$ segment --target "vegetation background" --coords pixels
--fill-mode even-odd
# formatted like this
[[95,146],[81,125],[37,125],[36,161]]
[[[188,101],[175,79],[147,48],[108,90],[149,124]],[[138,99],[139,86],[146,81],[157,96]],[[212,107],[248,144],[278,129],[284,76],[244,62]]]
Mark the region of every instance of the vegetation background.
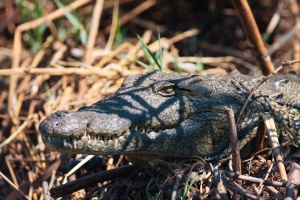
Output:
[[[191,0],[187,1],[173,0],[158,1],[154,0],[80,0],[76,1],[66,0],[30,0],[0,0],[0,164],[0,199],[50,199],[48,189],[56,185],[60,185],[65,174],[69,172],[73,166],[80,162],[87,155],[64,155],[46,148],[37,129],[40,121],[56,110],[75,110],[84,105],[89,105],[113,93],[119,88],[124,76],[131,74],[143,73],[148,70],[158,69],[167,72],[210,74],[225,74],[235,69],[246,74],[260,71],[251,46],[248,41],[236,11],[231,1],[213,0]],[[250,6],[267,49],[275,66],[279,66],[282,62],[300,58],[300,29],[299,0],[249,0]],[[151,172],[140,175],[136,174],[128,177],[90,185],[69,197],[74,199],[85,198],[113,199],[117,198],[124,199],[161,199],[167,196],[176,177],[173,173],[160,175]],[[123,157],[111,157],[95,156],[86,165],[70,176],[70,181],[86,175],[128,164]],[[184,198],[208,197],[209,189],[202,190],[199,181],[181,191]],[[251,174],[263,169],[270,160],[254,158]],[[275,195],[267,190],[263,190],[262,196],[267,199]],[[300,64],[294,64],[292,70],[300,72]],[[285,68],[281,73],[285,73],[291,68]],[[209,182],[203,182],[208,188]]]

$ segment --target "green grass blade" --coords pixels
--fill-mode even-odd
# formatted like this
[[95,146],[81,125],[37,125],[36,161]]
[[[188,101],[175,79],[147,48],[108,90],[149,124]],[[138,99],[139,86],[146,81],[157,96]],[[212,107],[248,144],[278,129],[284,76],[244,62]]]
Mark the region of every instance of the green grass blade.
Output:
[[146,187],[146,193],[148,200],[155,200],[155,199],[151,194],[149,191],[149,189],[151,185],[154,181],[153,177],[149,182]]
[[[142,38],[138,35],[137,36],[140,41],[142,45],[142,47],[145,53],[145,55],[148,59],[150,62],[150,60],[154,61],[158,68],[159,69],[161,70],[162,68],[160,64],[158,62],[154,55],[150,50],[147,45],[143,42]],[[151,56],[151,60],[150,58]]]
[[204,70],[204,66],[202,62],[201,61],[200,57],[198,55],[197,58],[196,65],[198,69],[198,73],[200,73],[201,74]]
[[86,44],[87,40],[87,34],[82,24],[78,18],[77,18],[67,10],[66,10],[64,5],[58,0],[54,0],[56,4],[59,8],[63,10],[66,17],[69,21],[76,29],[80,31],[80,35],[81,41],[82,44]]
[[188,178],[186,181],[184,190],[182,196],[182,200],[186,200],[187,198],[187,194],[188,192],[191,188],[197,176],[197,174],[195,174],[195,176],[193,178],[190,182],[190,184],[188,184],[189,182]]
[[160,71],[163,71],[163,58],[161,45],[160,38],[160,33],[158,29],[158,41],[159,47],[157,52],[156,53],[155,57],[158,63],[159,63],[158,68],[159,66]]
[[174,57],[173,63],[175,68],[175,71],[179,74],[181,74],[182,71],[181,70],[180,65],[179,67],[178,62],[176,58]]
[[136,62],[143,67],[149,70],[149,71],[153,71],[154,69],[150,66],[138,60],[134,61]]

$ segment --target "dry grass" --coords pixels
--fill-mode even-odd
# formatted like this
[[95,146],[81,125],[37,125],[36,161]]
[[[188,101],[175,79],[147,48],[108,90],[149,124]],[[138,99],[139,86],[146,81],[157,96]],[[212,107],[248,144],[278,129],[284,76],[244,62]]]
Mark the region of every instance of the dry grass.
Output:
[[[54,111],[61,110],[74,110],[84,105],[89,105],[115,92],[120,86],[125,75],[142,73],[147,71],[134,61],[139,60],[145,61],[145,56],[141,48],[141,44],[136,37],[126,37],[118,47],[114,43],[119,25],[124,26],[128,23],[136,24],[143,33],[141,37],[152,52],[158,51],[159,45],[156,36],[157,26],[163,32],[168,30],[165,25],[157,24],[150,20],[138,17],[142,13],[149,11],[154,12],[157,7],[152,8],[159,3],[154,0],[135,2],[129,0],[109,1],[102,1],[78,0],[66,6],[67,10],[72,11],[77,9],[82,18],[91,12],[90,27],[86,46],[78,45],[74,46],[66,41],[62,42],[58,37],[58,28],[55,22],[64,20],[65,11],[52,7],[45,9],[43,17],[23,22],[13,1],[0,1],[0,8],[3,12],[0,17],[5,18],[0,25],[0,34],[13,36],[12,40],[2,41],[5,37],[1,35],[0,42],[4,45],[0,49],[0,156],[0,185],[1,189],[0,199],[49,199],[49,189],[56,185],[60,185],[66,173],[81,155],[74,157],[50,151],[45,147],[38,131],[39,122]],[[204,31],[196,28],[186,28],[169,37],[163,35],[160,42],[162,48],[164,71],[168,72],[175,71],[176,62],[183,73],[199,72],[199,62],[206,67],[202,74],[225,74],[238,66],[241,71],[248,72],[256,70],[255,64],[244,51],[238,50],[233,47],[225,48],[208,43],[200,43],[204,50],[211,51],[213,56],[182,56],[179,47],[183,42],[191,38],[195,38]],[[130,177],[109,182],[104,182],[90,186],[94,189],[100,187],[103,194],[118,195],[115,188],[123,186],[122,195],[126,194],[132,199],[135,195],[140,199],[147,196],[146,186],[153,177],[156,184],[150,184],[149,189],[152,196],[162,197],[163,190],[167,194],[179,176],[171,170],[178,169],[183,177],[187,176],[187,172],[196,171],[203,167],[208,173],[210,165],[200,159],[191,161],[187,163],[170,163],[168,169],[161,169],[165,173],[153,171],[139,171],[140,175],[135,174]],[[272,32],[278,37],[270,46],[276,57],[279,51],[284,52],[295,41],[295,51],[283,54],[282,60],[299,58],[299,34],[293,32],[292,36]],[[49,29],[41,49],[36,53],[32,53],[23,42],[24,33],[45,23],[49,24]],[[273,162],[267,156],[272,151],[268,150],[265,154],[253,157],[250,161],[243,163],[244,173],[249,169],[251,175],[258,174]],[[206,174],[199,176],[187,196],[207,196],[212,187],[212,177]],[[127,165],[123,157],[94,158],[94,162],[100,165],[94,171],[114,168],[119,165]],[[291,11],[292,16],[299,16],[299,12],[291,9],[298,5],[295,1],[293,5],[278,8],[274,14],[282,15],[283,11]],[[299,19],[295,17],[293,22],[279,27],[286,32],[299,28]],[[265,196],[269,197],[277,192],[273,187],[269,186],[263,190]],[[78,169],[77,175],[93,173],[93,169],[87,168]],[[82,190],[73,195],[74,200],[86,195],[86,191]],[[118,18],[119,9],[123,6],[127,8],[125,13]],[[256,191],[255,186],[245,183],[244,188]],[[277,172],[273,172],[271,179],[276,180],[279,176]],[[110,16],[109,23],[103,18],[103,13]],[[184,186],[183,180],[179,187],[180,192]],[[130,191],[126,185],[132,185]],[[298,66],[294,66],[296,70],[300,71]],[[100,33],[98,25],[102,27]],[[63,171],[62,167],[69,168]],[[278,188],[283,191],[283,186]],[[268,33],[273,31],[269,28]]]

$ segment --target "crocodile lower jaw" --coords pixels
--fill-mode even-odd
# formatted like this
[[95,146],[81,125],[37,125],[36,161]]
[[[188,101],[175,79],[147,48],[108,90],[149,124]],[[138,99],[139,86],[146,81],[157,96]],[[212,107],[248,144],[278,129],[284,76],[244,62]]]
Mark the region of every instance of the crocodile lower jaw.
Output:
[[42,135],[42,139],[47,146],[54,149],[58,149],[62,151],[67,151],[73,150],[75,154],[77,149],[80,153],[83,150],[90,152],[97,152],[101,153],[109,152],[113,152],[116,150],[120,150],[124,149],[125,142],[130,143],[130,136],[134,134],[146,134],[149,139],[155,139],[159,134],[152,129],[143,127],[133,127],[122,133],[116,134],[110,134],[98,133],[88,132],[80,136],[71,136],[73,135],[63,137],[53,134]]

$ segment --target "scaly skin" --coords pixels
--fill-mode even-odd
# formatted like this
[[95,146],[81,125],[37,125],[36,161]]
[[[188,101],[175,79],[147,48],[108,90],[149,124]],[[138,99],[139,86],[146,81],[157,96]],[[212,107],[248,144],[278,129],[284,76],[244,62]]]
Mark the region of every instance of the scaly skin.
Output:
[[[134,162],[138,164],[143,163],[154,164],[156,160],[174,157],[190,157],[197,156],[212,158],[222,154],[229,144],[228,130],[225,108],[231,105],[237,117],[251,89],[261,80],[256,76],[245,76],[236,71],[225,76],[201,76],[197,75],[185,76],[154,71],[141,75],[132,75],[126,77],[120,89],[113,95],[90,106],[85,106],[76,111],[57,111],[40,123],[39,130],[43,137],[44,142],[49,148],[68,153],[106,154],[125,154]],[[300,85],[300,77],[290,74],[288,75],[276,75],[259,88],[247,107],[241,124],[238,128],[239,139],[248,135],[257,127],[258,116],[267,113],[274,117],[278,128],[284,134],[287,127],[297,135],[300,135],[300,122],[295,111],[299,112],[300,104],[300,98],[298,93]]]

